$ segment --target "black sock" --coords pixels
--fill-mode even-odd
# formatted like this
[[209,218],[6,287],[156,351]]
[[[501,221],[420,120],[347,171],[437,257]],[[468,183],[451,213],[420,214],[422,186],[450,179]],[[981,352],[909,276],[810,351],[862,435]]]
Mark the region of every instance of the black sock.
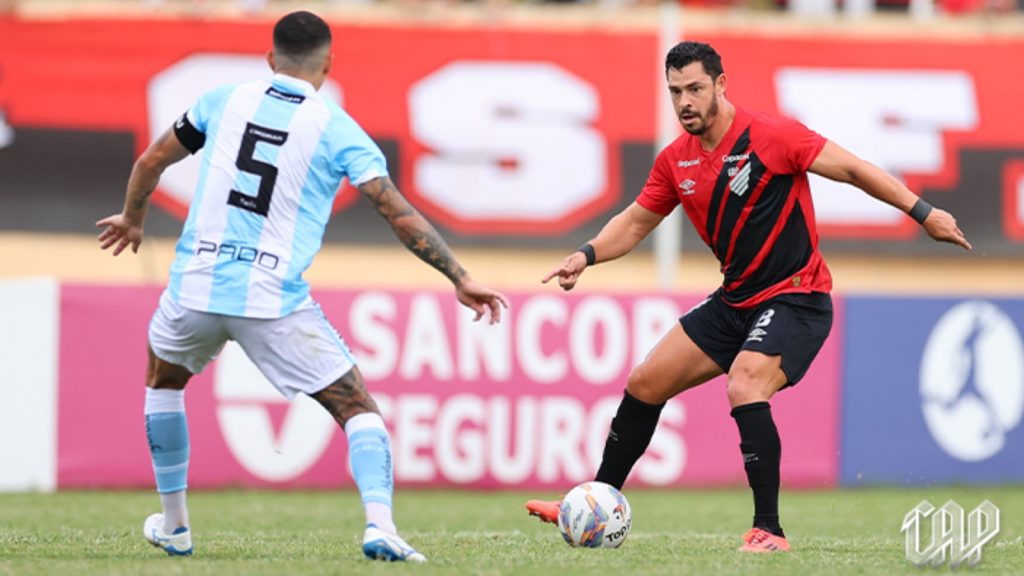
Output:
[[755,510],[753,526],[784,537],[784,533],[779,523],[778,503],[780,482],[781,443],[768,402],[757,402],[732,408],[731,414],[737,423],[741,440],[740,447],[749,484],[753,492]]
[[613,420],[605,445],[601,464],[595,479],[621,489],[633,466],[647,448],[653,435],[664,404],[653,405],[640,401],[626,391]]

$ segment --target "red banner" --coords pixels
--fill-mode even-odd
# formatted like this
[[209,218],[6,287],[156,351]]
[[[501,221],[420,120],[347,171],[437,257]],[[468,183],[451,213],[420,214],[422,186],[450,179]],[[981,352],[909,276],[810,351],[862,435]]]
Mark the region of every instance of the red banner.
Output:
[[[503,30],[377,28],[336,25],[330,92],[376,138],[397,140],[400,151],[401,188],[427,213],[452,228],[471,233],[562,231],[614,205],[620,193],[618,146],[625,141],[649,140],[653,131],[654,65],[650,60],[655,38],[640,34],[556,33]],[[269,74],[264,55],[269,46],[270,27],[265,23],[171,21],[24,22],[0,22],[0,63],[4,68],[0,97],[13,125],[132,131],[141,150],[201,94],[225,82],[259,78]],[[194,175],[177,182],[172,171],[156,197],[162,206],[183,217],[194,187]],[[436,182],[455,170],[464,180],[452,196]],[[468,189],[490,194],[467,209]],[[609,58],[594,57],[593,42],[600,42]],[[450,160],[471,148],[473,160]],[[579,159],[585,162],[584,170],[569,169]],[[557,190],[564,203],[549,202]]]
[[[610,421],[617,407],[629,370],[697,298],[649,295],[609,296],[515,295],[506,321],[497,326],[474,323],[448,292],[319,292],[321,305],[351,346],[392,434],[396,481],[399,485],[495,487],[562,488],[591,477],[597,468]],[[62,288],[59,402],[58,487],[150,487],[152,477],[142,418],[147,321],[158,300],[158,289],[68,286]],[[304,396],[288,404],[231,343],[218,360],[190,383],[185,396],[192,444],[190,486],[201,488],[236,486],[283,487],[333,487],[349,485],[344,437],[319,405]],[[737,436],[721,379],[669,401],[649,450],[634,472],[630,485],[734,485],[745,481]],[[788,486],[833,486],[837,476],[841,312],[830,338],[804,381],[772,402],[785,443],[783,477]]]
[[[443,227],[472,237],[505,235],[511,243],[524,236],[589,231],[635,195],[644,180],[650,161],[628,163],[627,146],[653,143],[661,59],[654,33],[559,32],[518,29],[361,26],[334,24],[336,61],[324,93],[338,100],[376,138],[393,147],[392,167],[402,190]],[[1006,63],[1024,61],[1024,41],[1017,39],[909,39],[785,36],[721,31],[699,35],[723,55],[730,99],[744,107],[791,114],[835,141],[901,177],[935,203],[952,211],[978,247],[1012,249],[1024,224],[1015,195],[1003,191],[1018,186],[1017,171],[1006,163],[1024,159],[1024,138],[1013,119],[1024,96],[1024,79],[1007,71]],[[207,21],[24,21],[0,18],[0,110],[13,127],[133,132],[139,151],[200,94],[218,84],[265,76],[270,23]],[[920,239],[912,220],[854,189],[818,179],[813,184],[823,238]],[[196,169],[194,159],[166,174],[156,199],[162,206],[181,217],[191,197]]]

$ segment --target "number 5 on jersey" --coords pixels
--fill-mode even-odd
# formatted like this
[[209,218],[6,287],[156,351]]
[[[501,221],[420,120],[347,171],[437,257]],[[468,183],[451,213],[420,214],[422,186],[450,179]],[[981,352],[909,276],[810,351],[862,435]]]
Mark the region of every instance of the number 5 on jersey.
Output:
[[271,145],[280,146],[284,144],[289,136],[287,132],[273,129],[247,122],[236,162],[236,166],[239,170],[253,174],[259,177],[259,185],[256,197],[240,191],[231,189],[228,199],[228,204],[267,217],[270,204],[278,172],[274,165],[255,159],[256,142],[264,142]]

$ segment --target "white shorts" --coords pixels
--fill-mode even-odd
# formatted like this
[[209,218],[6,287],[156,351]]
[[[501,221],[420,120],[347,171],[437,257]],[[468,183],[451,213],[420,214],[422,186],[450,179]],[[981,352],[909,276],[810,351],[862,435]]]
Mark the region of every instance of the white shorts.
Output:
[[352,369],[356,364],[350,350],[316,303],[282,318],[266,319],[226,316],[187,309],[175,303],[165,290],[149,325],[149,343],[155,355],[163,361],[181,366],[196,375],[217,357],[228,340],[236,340],[248,357],[282,394],[290,399],[300,392],[310,395],[322,390]]

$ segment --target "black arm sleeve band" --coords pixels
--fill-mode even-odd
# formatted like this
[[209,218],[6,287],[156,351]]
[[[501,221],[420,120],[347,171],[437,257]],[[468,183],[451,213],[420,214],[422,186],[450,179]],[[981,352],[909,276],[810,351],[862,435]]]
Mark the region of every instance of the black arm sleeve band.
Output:
[[177,138],[180,142],[190,153],[194,154],[204,146],[205,142],[205,135],[192,125],[187,116],[187,114],[183,114],[175,123],[173,127],[174,133]]

